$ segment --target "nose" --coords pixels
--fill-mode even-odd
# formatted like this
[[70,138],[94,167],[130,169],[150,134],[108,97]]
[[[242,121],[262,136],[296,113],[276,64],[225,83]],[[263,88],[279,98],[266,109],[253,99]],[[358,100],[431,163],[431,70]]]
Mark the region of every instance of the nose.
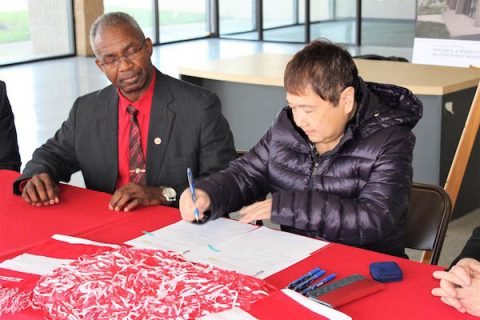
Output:
[[121,70],[127,70],[132,66],[132,62],[127,58],[128,57],[122,56],[119,61],[119,64],[118,69]]
[[297,126],[303,129],[307,123],[307,118],[303,113],[299,112],[295,115],[294,116],[294,120]]

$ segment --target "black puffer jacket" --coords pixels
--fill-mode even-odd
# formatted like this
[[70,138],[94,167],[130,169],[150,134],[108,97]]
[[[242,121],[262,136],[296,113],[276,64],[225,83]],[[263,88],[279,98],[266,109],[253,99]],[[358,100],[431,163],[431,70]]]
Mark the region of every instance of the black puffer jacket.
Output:
[[344,136],[334,149],[320,156],[301,130],[293,122],[290,109],[286,107],[281,111],[271,127],[257,144],[243,157],[231,163],[228,169],[197,182],[197,186],[209,194],[212,206],[211,218],[216,218],[263,198],[267,193],[272,192],[272,222],[280,224],[283,230],[400,256],[404,255],[404,229],[405,213],[408,205],[412,176],[412,153],[416,139],[411,130],[422,116],[422,104],[409,90],[391,85],[367,83],[360,80],[356,96],[358,103],[357,112],[347,126]]

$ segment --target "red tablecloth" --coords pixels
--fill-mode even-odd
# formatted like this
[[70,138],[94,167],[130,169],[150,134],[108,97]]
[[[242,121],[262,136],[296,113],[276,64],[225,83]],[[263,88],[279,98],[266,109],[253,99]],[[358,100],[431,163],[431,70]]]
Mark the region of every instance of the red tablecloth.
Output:
[[[331,273],[336,273],[338,279],[354,274],[369,276],[369,266],[370,262],[387,261],[397,261],[404,273],[404,281],[386,284],[386,289],[372,295],[339,308],[339,310],[356,319],[476,319],[472,316],[463,315],[442,303],[438,298],[432,296],[430,291],[439,284],[431,275],[433,271],[441,268],[416,262],[338,244],[333,244],[320,250],[310,257],[286,269],[267,278],[268,282],[280,288],[284,287],[290,282],[309,271],[315,266],[319,266]],[[129,219],[115,223],[113,228],[109,227],[105,230],[96,230],[84,233],[79,236],[98,241],[119,243],[141,235],[143,230],[151,231],[178,220],[179,216],[177,210],[170,208],[163,208],[161,214],[155,214],[151,208],[143,208]],[[274,310],[270,310],[264,306],[268,301],[261,303],[257,311],[253,305],[253,314],[261,319],[290,319],[289,314],[296,314],[295,319],[312,319],[312,313],[308,310],[300,307],[283,294],[271,298],[271,306]],[[286,317],[280,318],[279,314]]]
[[12,171],[0,170],[0,192],[1,196],[0,207],[0,262],[43,242],[53,234],[58,233],[70,235],[74,235],[129,218],[130,214],[113,212],[108,209],[109,194],[63,185],[60,189],[60,203],[56,205],[41,207],[32,206],[23,201],[21,197],[13,195],[13,181],[18,177],[18,173]]
[[[4,200],[0,205],[0,262],[5,257],[25,250],[48,239],[53,233],[63,233],[103,242],[120,243],[143,234],[142,231],[152,231],[179,220],[180,216],[177,209],[165,207],[149,207],[141,208],[130,213],[114,213],[108,210],[108,202],[110,195],[62,185],[62,203],[51,207],[38,208],[27,205],[20,198],[11,196],[11,183],[17,175],[7,171],[0,171],[0,191]],[[444,304],[430,294],[431,289],[437,286],[437,281],[430,275],[437,267],[337,244],[333,244],[313,254],[311,257],[265,279],[270,283],[280,288],[310,270],[315,266],[319,266],[331,273],[337,273],[337,280],[352,274],[369,275],[368,267],[371,262],[396,260],[404,272],[404,281],[386,284],[386,289],[372,295],[343,306],[338,309],[356,319],[476,319],[470,316],[461,314]],[[310,311],[298,305],[283,294],[279,294],[252,306],[252,314],[261,319],[309,319],[316,318]],[[41,319],[41,314],[27,310],[14,316],[2,317],[2,319]]]

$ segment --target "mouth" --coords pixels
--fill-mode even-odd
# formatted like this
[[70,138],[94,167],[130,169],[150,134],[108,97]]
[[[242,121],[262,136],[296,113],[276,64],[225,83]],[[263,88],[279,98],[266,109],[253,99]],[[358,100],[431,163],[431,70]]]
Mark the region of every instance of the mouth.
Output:
[[121,82],[128,85],[134,84],[139,81],[140,75],[138,74],[134,74],[134,75],[123,78]]

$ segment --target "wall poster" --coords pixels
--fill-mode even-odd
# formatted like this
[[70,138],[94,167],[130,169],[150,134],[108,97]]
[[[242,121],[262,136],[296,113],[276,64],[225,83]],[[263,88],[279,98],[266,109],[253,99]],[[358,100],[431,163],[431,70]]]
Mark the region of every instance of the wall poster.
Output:
[[416,36],[414,41],[414,45],[412,63],[465,67],[480,67],[480,0],[419,0],[417,10]]

